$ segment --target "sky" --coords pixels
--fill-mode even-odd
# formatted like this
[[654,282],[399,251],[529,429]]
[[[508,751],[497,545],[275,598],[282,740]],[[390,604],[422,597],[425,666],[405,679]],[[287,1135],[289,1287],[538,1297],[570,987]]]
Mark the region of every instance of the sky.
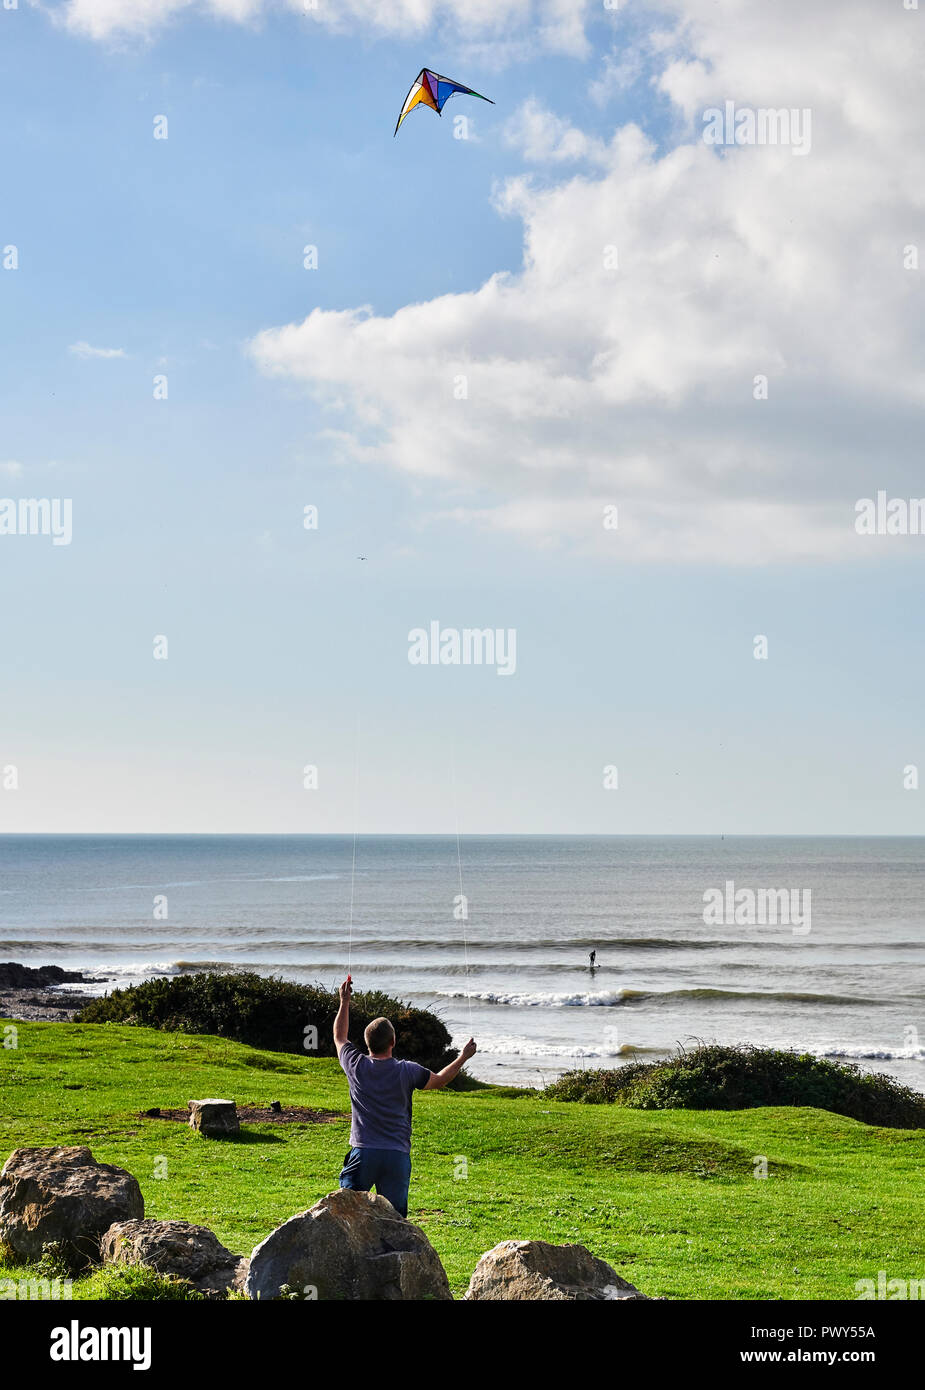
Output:
[[[340,0],[4,0],[0,15],[0,519],[0,585],[0,831],[737,834],[922,834],[916,770],[924,763],[921,534],[858,534],[858,501],[925,497],[921,457],[925,162],[922,140],[925,13],[898,0],[755,4],[740,0]],[[410,633],[512,632],[516,665],[412,663]],[[706,111],[801,112],[805,142],[708,144]],[[493,98],[452,97],[441,118],[419,109],[392,135],[407,89],[425,65]],[[69,544],[21,531],[20,499],[69,503]]]

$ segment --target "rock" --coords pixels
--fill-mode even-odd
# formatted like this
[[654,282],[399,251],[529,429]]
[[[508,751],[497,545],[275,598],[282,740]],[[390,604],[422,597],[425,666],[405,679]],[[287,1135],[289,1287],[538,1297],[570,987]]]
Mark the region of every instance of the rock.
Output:
[[211,1138],[224,1138],[238,1135],[241,1130],[236,1108],[236,1104],[233,1100],[213,1099],[189,1100],[188,1105],[190,1112],[189,1126],[200,1132],[203,1136]]
[[0,989],[23,989],[58,985],[66,983],[89,983],[88,977],[79,972],[68,972],[57,966],[29,967],[13,962],[0,963]]
[[375,1301],[423,1300],[452,1301],[447,1277],[440,1260],[422,1229],[401,1217],[384,1197],[354,1190],[339,1190],[324,1197],[310,1209],[287,1220],[253,1250],[245,1290],[250,1299],[277,1299],[284,1284],[301,1291],[314,1289],[318,1300],[352,1300]]
[[149,1219],[114,1223],[104,1235],[101,1244],[101,1255],[105,1263],[149,1266],[159,1273],[188,1280],[201,1292],[215,1298],[225,1298],[229,1288],[241,1290],[247,1271],[248,1261],[225,1248],[208,1228],[178,1220],[160,1221]]
[[471,1301],[533,1301],[537,1300],[568,1301],[638,1300],[647,1298],[619,1276],[612,1267],[578,1244],[555,1245],[540,1241],[504,1241],[482,1256],[472,1276],[464,1299]]
[[0,963],[0,1017],[26,1021],[61,1021],[73,1018],[87,1003],[86,995],[65,991],[64,986],[74,983],[90,983],[89,978],[79,972],[70,972],[53,965],[35,968],[12,962]]
[[46,1243],[59,1243],[63,1257],[76,1271],[99,1258],[100,1239],[113,1223],[144,1217],[144,1201],[136,1178],[121,1168],[95,1162],[88,1147],[73,1147],[25,1148],[14,1151],[0,1173],[0,1238],[20,1257],[38,1260]]

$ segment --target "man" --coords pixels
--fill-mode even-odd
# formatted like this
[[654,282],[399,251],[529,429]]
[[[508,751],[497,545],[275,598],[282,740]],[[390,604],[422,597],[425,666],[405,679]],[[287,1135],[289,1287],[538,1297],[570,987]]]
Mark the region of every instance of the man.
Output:
[[350,1146],[339,1181],[340,1187],[368,1192],[374,1185],[378,1194],[386,1197],[403,1217],[407,1217],[411,1165],[410,1151],[413,1092],[418,1089],[438,1090],[446,1086],[476,1051],[476,1043],[470,1038],[456,1059],[436,1074],[416,1062],[395,1059],[392,1055],[397,1036],[389,1019],[377,1017],[364,1031],[368,1055],[348,1039],[352,984],[349,977],[340,987],[340,1005],[334,1024],[334,1039],[340,1064],[348,1078],[352,1113]]

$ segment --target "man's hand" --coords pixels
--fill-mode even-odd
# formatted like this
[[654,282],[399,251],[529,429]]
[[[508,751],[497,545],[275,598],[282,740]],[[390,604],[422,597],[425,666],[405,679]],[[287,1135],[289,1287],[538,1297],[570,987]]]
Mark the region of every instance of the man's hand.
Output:
[[423,1089],[434,1090],[443,1088],[455,1078],[467,1060],[475,1054],[477,1049],[475,1041],[470,1038],[454,1061],[449,1064],[439,1072],[433,1073]]
[[335,1045],[338,1050],[347,1042],[349,1029],[349,1013],[352,994],[352,981],[349,974],[347,978],[339,987],[340,1005],[334,1022],[333,1035]]

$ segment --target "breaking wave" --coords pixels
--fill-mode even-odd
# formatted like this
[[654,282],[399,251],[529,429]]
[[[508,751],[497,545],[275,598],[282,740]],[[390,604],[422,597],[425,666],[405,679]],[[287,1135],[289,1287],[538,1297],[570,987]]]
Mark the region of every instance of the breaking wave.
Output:
[[663,991],[624,989],[613,991],[559,993],[550,991],[526,992],[469,991],[445,990],[438,992],[443,996],[453,998],[468,998],[486,1004],[516,1007],[615,1007],[644,1000],[656,1004],[680,998],[731,1001],[747,1000],[812,1003],[826,1005],[872,1005],[886,1004],[890,1001],[851,996],[785,991],[741,991],[704,987]]
[[617,1047],[547,1044],[542,1041],[514,1035],[496,1035],[485,1043],[479,1043],[479,1053],[483,1055],[504,1055],[509,1056],[587,1059],[600,1058],[631,1058],[646,1054],[664,1055],[664,1049],[639,1046],[627,1042]]
[[835,1047],[818,1050],[818,1055],[828,1058],[851,1060],[905,1060],[914,1061],[925,1060],[925,1046],[916,1046],[889,1048],[870,1046],[849,1047]]

